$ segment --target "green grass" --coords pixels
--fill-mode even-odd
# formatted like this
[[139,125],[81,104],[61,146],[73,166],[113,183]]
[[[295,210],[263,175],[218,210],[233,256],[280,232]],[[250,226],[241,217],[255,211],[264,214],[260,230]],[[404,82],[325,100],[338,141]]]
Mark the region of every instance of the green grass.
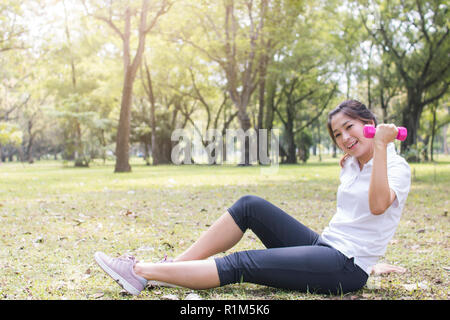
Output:
[[[320,163],[314,159],[306,165],[282,165],[276,174],[263,174],[259,167],[211,166],[144,166],[141,159],[133,159],[131,173],[113,174],[113,163],[92,163],[91,168],[73,168],[54,161],[43,161],[32,164],[5,163],[0,165],[0,299],[158,299],[167,294],[175,294],[182,300],[191,290],[162,288],[144,291],[139,297],[124,295],[119,287],[98,268],[93,259],[93,253],[99,249],[112,255],[127,253],[135,254],[139,260],[158,261],[165,253],[173,257],[185,250],[217,218],[240,197],[246,194],[258,195],[272,202],[317,232],[321,232],[334,214],[339,171],[336,159],[326,158]],[[339,296],[307,294],[244,283],[195,292],[205,299],[449,299],[449,226],[450,158],[440,155],[438,164],[412,164],[413,182],[400,225],[382,261],[403,266],[409,270],[405,273],[371,277],[367,286],[355,293]],[[254,234],[248,231],[233,251],[264,247]],[[407,284],[421,284],[418,290],[411,291],[405,289]]]

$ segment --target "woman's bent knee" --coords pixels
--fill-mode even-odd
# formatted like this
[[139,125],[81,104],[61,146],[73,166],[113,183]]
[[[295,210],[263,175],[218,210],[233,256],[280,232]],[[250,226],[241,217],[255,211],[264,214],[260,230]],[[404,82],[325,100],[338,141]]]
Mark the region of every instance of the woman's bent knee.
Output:
[[253,195],[244,195],[246,196],[242,196],[236,203],[244,209],[247,210],[252,210],[256,208],[262,204],[263,203],[267,202],[267,201],[257,196]]
[[266,201],[258,196],[250,195],[246,195],[238,199],[228,210],[228,211],[236,223],[244,233],[249,226],[249,216],[250,216],[259,211],[258,208],[261,208],[261,203]]

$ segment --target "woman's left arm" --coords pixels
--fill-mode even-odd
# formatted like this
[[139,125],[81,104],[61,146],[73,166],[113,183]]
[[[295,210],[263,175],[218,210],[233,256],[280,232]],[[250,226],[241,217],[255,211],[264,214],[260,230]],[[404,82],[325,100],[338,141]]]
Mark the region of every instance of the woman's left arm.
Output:
[[387,145],[394,140],[397,135],[398,129],[392,124],[380,124],[377,129],[374,139],[374,143],[373,164],[369,189],[369,207],[372,214],[377,215],[383,214],[391,205],[394,201],[396,197],[395,192],[390,188],[388,180],[387,163]]

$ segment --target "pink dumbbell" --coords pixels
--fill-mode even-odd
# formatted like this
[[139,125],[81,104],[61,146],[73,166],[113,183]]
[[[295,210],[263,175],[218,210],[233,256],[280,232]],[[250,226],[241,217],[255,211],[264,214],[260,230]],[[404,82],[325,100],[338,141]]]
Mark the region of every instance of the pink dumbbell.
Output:
[[[364,136],[367,138],[373,138],[375,134],[376,130],[377,129],[373,126],[371,125],[365,125],[363,131]],[[407,129],[404,127],[397,127],[398,131],[398,134],[396,138],[398,140],[403,141],[406,139],[407,135]]]

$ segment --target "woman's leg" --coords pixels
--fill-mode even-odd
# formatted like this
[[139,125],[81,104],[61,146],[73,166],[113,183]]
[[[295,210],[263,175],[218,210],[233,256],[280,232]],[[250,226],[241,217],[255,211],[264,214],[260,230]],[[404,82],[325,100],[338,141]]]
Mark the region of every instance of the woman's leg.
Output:
[[319,237],[318,234],[302,224],[279,208],[267,201],[259,197],[250,195],[242,197],[224,214],[189,248],[173,261],[185,261],[205,259],[218,253],[223,252],[231,248],[240,240],[247,229],[251,229],[264,244],[268,248],[309,245],[315,244]]
[[[342,286],[342,282],[350,281],[350,284],[344,282],[345,291],[355,287],[352,279],[357,279],[359,285],[363,279],[364,271],[356,269],[352,261],[343,263],[343,255],[336,250],[321,243],[319,235],[302,224],[275,206],[263,199],[253,196],[245,196],[240,199],[217,221],[194,244],[172,263],[136,263],[133,267],[134,273],[148,280],[155,280],[195,289],[205,289],[242,281],[279,287],[303,290],[310,288],[317,288],[325,290],[336,287],[336,283]],[[227,250],[240,240],[243,234],[249,228],[256,233],[266,247],[273,249],[243,251],[212,260],[200,260],[219,252]],[[346,266],[354,269],[349,273]],[[180,261],[184,259],[188,260],[196,259],[192,261]],[[358,277],[351,273],[356,271]]]
[[[231,248],[240,240],[247,229],[251,229],[268,248],[311,245],[317,242],[319,235],[305,226],[289,215],[269,202],[259,197],[253,196],[243,196],[224,214],[191,246],[171,263],[138,263],[135,267],[135,272],[146,279],[196,289],[210,288],[219,286],[221,282],[215,261],[211,260],[200,261],[218,253],[223,252]],[[242,272],[242,268],[236,264],[236,272]]]
[[183,287],[194,289],[206,289],[220,286],[220,282],[217,268],[214,260],[196,260],[192,261],[186,261],[167,263],[136,263],[134,267],[134,271],[137,275],[149,280],[155,280]]
[[234,283],[247,282],[280,288],[298,290],[304,292],[334,294],[346,293],[360,289],[366,283],[368,276],[364,271],[354,264],[353,260],[346,257],[337,250],[320,243],[312,246],[302,246],[243,251],[238,252],[212,260],[203,260],[167,263],[137,263],[134,267],[134,273],[148,280],[157,280],[193,289],[206,289]]

